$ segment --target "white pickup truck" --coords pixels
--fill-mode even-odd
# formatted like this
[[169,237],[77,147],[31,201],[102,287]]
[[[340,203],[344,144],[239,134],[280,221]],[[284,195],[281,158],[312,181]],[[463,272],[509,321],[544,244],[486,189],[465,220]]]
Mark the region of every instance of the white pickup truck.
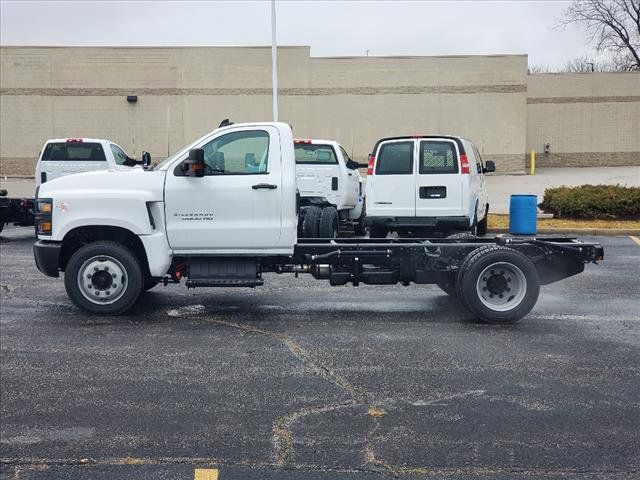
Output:
[[356,239],[297,239],[298,205],[294,145],[290,126],[279,122],[233,124],[213,131],[163,161],[155,168],[89,172],[60,178],[41,184],[36,204],[36,229],[39,240],[33,247],[37,269],[54,278],[63,270],[65,289],[75,305],[93,314],[120,314],[132,308],[143,291],[161,283],[186,281],[187,287],[254,287],[264,284],[263,273],[308,273],[317,279],[327,279],[332,285],[387,284],[437,284],[456,297],[478,318],[492,322],[515,322],[527,314],[538,300],[539,286],[582,272],[585,264],[603,258],[602,246],[566,238],[544,238]]
[[36,186],[56,178],[77,173],[99,170],[112,170],[133,167],[137,165],[150,163],[150,157],[147,152],[143,152],[143,161],[138,161],[128,156],[120,146],[108,140],[87,138],[67,138],[65,139],[51,139],[46,142],[41,151],[37,162],[35,175]]
[[364,217],[365,219],[363,180],[358,170],[359,164],[351,159],[342,146],[335,141],[310,139],[306,140],[294,139],[297,181],[300,197],[300,220],[298,232],[301,237],[312,238],[336,238],[341,227],[353,227],[355,235],[365,235]]

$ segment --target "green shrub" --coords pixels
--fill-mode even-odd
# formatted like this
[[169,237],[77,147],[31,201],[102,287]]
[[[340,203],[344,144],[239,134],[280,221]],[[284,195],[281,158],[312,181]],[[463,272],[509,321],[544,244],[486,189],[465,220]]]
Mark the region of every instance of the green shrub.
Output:
[[640,219],[640,187],[626,187],[618,185],[584,185],[575,187],[546,188],[543,200],[539,205],[540,209],[548,213],[553,213],[556,218],[605,219]]

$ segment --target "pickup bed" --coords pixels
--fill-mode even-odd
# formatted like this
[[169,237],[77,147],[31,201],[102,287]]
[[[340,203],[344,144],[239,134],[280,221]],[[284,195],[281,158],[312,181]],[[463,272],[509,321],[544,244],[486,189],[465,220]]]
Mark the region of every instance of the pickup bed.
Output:
[[297,193],[294,148],[291,128],[281,122],[236,124],[217,129],[180,150],[152,170],[83,173],[42,184],[36,203],[36,225],[39,241],[33,246],[36,263],[41,272],[56,278],[63,271],[65,287],[71,300],[79,307],[93,314],[121,314],[131,309],[143,291],[157,285],[185,281],[186,287],[256,287],[263,284],[265,272],[303,274],[330,281],[331,285],[388,284],[436,284],[455,297],[478,318],[490,322],[515,322],[525,316],[537,302],[540,286],[582,272],[586,263],[603,260],[602,246],[567,238],[521,238],[501,237],[482,239],[467,235],[444,239],[297,239],[299,199]]

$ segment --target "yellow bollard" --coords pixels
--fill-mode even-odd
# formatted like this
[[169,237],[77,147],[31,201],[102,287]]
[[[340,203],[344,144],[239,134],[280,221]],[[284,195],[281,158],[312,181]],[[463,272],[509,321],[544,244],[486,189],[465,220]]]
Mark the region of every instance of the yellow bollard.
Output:
[[530,155],[530,175],[535,175],[535,168],[536,154],[535,149],[532,149]]

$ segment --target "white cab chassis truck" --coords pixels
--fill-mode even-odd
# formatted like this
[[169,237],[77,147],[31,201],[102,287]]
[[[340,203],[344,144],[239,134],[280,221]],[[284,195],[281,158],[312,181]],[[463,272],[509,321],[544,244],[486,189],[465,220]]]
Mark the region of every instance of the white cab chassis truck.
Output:
[[384,284],[437,284],[446,292],[457,297],[477,318],[490,322],[515,322],[527,314],[537,302],[539,286],[582,272],[585,264],[603,259],[602,246],[569,238],[549,238],[343,239],[297,239],[298,207],[294,147],[291,128],[285,123],[264,122],[222,127],[188,145],[151,170],[133,169],[127,171],[82,173],[42,183],[36,203],[36,226],[39,240],[34,246],[35,263],[41,272],[55,278],[63,271],[66,291],[75,305],[93,314],[122,314],[131,308],[143,292],[161,283],[186,281],[187,287],[255,287],[263,284],[265,272],[307,274],[335,285]]
[[298,236],[308,238],[337,238],[341,228],[352,228],[357,236],[366,234],[364,223],[365,218],[363,180],[358,170],[359,164],[351,159],[342,146],[336,141],[311,139],[307,140],[295,139],[294,143],[297,183],[300,196],[300,204]]

